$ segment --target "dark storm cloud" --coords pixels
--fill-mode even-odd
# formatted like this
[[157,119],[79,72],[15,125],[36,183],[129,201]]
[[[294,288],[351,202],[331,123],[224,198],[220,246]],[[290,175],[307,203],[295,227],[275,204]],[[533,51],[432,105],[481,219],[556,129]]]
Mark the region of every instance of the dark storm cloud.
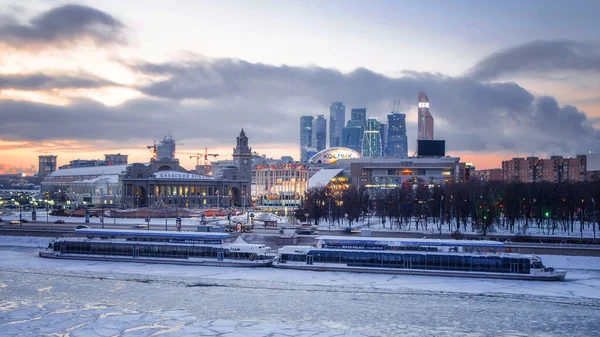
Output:
[[122,32],[124,27],[121,22],[105,12],[86,6],[70,4],[55,8],[41,14],[30,20],[29,24],[21,24],[10,18],[0,21],[0,42],[20,49],[24,48],[53,47],[67,45],[81,40],[88,39],[98,44],[103,44],[123,41]]
[[483,59],[468,71],[467,75],[478,80],[491,80],[499,78],[505,75],[515,75],[535,72],[540,73],[550,73],[554,71],[573,71],[600,72],[600,49],[590,44],[568,40],[556,40],[554,41],[534,41],[521,45],[499,51]]
[[69,88],[94,88],[108,86],[117,86],[116,83],[99,78],[92,75],[85,74],[67,75],[33,74],[0,74],[0,89],[37,90],[62,89]]
[[[562,107],[551,97],[536,97],[516,83],[485,83],[469,77],[451,77],[440,74],[411,72],[403,72],[404,76],[397,78],[388,77],[363,68],[345,74],[331,68],[275,66],[228,59],[190,62],[158,64],[142,63],[131,66],[136,70],[150,76],[159,76],[163,78],[138,89],[148,95],[173,100],[200,99],[217,103],[240,99],[253,100],[256,105],[271,108],[255,117],[264,121],[267,126],[270,119],[282,115],[289,116],[286,130],[282,130],[280,139],[297,142],[297,126],[299,116],[307,114],[324,114],[327,118],[329,104],[336,99],[346,103],[348,118],[350,107],[367,107],[369,116],[385,119],[394,99],[400,99],[405,107],[415,105],[418,91],[426,91],[431,101],[431,109],[436,121],[436,137],[447,139],[448,149],[456,150],[488,151],[492,150],[529,151],[582,151],[591,146],[600,147],[600,138],[598,130],[594,129],[584,113],[571,106]],[[409,129],[409,142],[414,145],[415,130]],[[239,106],[238,110],[242,113],[249,107]],[[407,114],[417,114],[413,107]],[[287,104],[288,99],[298,104]]]
[[[224,103],[217,107],[207,107],[191,106],[177,102],[152,99],[136,99],[114,107],[109,107],[90,100],[81,100],[67,106],[58,106],[24,101],[0,100],[0,134],[3,140],[16,141],[41,141],[71,139],[89,141],[100,140],[121,142],[142,141],[150,143],[171,130],[177,141],[185,141],[185,148],[193,148],[222,145],[233,146],[241,128],[253,129],[253,140],[265,143],[280,136],[281,130],[289,131],[286,125],[289,121],[285,118],[278,118],[266,108],[260,107],[245,109],[246,113],[240,113],[239,105],[251,105],[237,100],[229,104]],[[263,112],[274,116],[266,125],[261,118],[255,118]]]
[[[129,101],[117,107],[108,107],[88,101],[80,101],[65,107],[14,101],[0,101],[0,133],[5,139],[18,140],[70,139],[127,141],[138,140],[150,141],[169,131],[188,148],[232,144],[240,129],[244,128],[256,150],[277,144],[298,146],[299,138],[299,116],[322,114],[329,118],[329,106],[333,100],[345,102],[348,118],[352,107],[366,107],[368,115],[384,121],[394,101],[400,99],[409,119],[416,120],[416,102],[419,91],[426,91],[431,101],[431,110],[436,122],[435,133],[436,139],[446,139],[448,151],[492,151],[505,150],[511,152],[569,154],[600,148],[600,134],[583,112],[572,106],[561,106],[551,97],[536,97],[516,83],[483,83],[470,77],[451,77],[439,74],[407,72],[400,78],[392,78],[362,68],[346,74],[329,68],[276,66],[226,59],[164,64],[140,63],[130,66],[137,71],[158,79],[138,89],[151,97]],[[410,121],[408,125],[409,147],[414,148],[417,127]]]

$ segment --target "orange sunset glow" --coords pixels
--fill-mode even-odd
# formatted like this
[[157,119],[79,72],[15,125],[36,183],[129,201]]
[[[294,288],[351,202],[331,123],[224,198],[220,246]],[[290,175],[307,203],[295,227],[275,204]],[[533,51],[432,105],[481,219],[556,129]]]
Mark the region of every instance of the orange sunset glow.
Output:
[[[419,91],[428,94],[435,123],[435,139],[446,139],[447,154],[473,164],[479,169],[501,167],[502,161],[516,157],[561,155],[566,157],[600,151],[600,104],[597,68],[592,67],[600,52],[596,45],[587,41],[583,30],[565,40],[553,36],[522,36],[520,40],[498,40],[487,44],[473,43],[481,37],[462,38],[465,32],[449,24],[443,31],[462,37],[456,41],[424,28],[402,37],[393,25],[383,28],[389,34],[369,30],[374,19],[367,13],[358,27],[338,18],[350,31],[333,33],[329,26],[315,17],[314,30],[270,23],[270,35],[245,30],[248,25],[259,27],[265,22],[254,10],[241,11],[230,3],[218,8],[204,4],[189,4],[190,10],[179,9],[161,25],[154,24],[158,7],[137,15],[131,6],[113,0],[89,5],[27,4],[20,11],[7,6],[6,25],[0,24],[0,134],[0,173],[36,173],[39,155],[56,154],[59,167],[75,159],[101,159],[107,153],[128,154],[130,162],[147,162],[151,156],[147,147],[170,131],[177,141],[177,156],[184,167],[191,170],[197,162],[189,156],[204,151],[205,146],[221,160],[230,158],[238,130],[246,130],[253,152],[273,158],[288,156],[300,160],[299,116],[322,115],[330,124],[330,103],[340,101],[346,105],[345,121],[349,121],[352,108],[366,108],[367,115],[383,123],[394,106],[406,116],[409,155],[413,155],[417,136],[417,100]],[[225,24],[212,21],[211,11],[240,17]],[[82,18],[61,26],[53,24],[71,15]],[[358,54],[354,46],[367,46]],[[296,21],[288,12],[288,22]]]

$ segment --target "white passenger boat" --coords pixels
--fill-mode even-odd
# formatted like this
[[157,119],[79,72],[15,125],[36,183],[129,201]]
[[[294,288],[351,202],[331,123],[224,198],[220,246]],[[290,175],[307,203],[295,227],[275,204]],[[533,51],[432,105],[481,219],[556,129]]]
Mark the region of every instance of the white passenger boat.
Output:
[[134,262],[153,263],[216,266],[253,267],[270,266],[274,257],[268,255],[270,248],[264,245],[244,243],[240,238],[233,242],[227,242],[232,237],[226,233],[159,231],[120,230],[98,229],[77,229],[75,233],[86,237],[78,238],[64,238],[55,240],[39,251],[39,256],[49,258]]
[[533,280],[564,280],[567,271],[545,267],[539,257],[531,255],[513,254],[501,242],[484,241],[417,239],[346,237],[325,236],[317,238],[318,242],[313,246],[286,246],[279,249],[277,257],[273,263],[273,267],[282,268],[324,271],[337,271],[445,276]]

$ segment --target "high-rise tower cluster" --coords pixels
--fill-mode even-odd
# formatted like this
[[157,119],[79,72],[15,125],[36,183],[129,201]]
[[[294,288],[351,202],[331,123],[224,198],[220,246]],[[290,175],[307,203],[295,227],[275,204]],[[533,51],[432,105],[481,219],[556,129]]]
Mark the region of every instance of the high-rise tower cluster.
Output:
[[[387,123],[379,122],[375,117],[368,117],[366,108],[351,108],[350,117],[346,124],[345,114],[346,108],[343,102],[333,102],[330,107],[329,126],[329,147],[347,147],[360,153],[365,157],[379,157],[402,158],[408,157],[408,144],[406,124],[406,114],[399,113],[396,104],[387,117]],[[327,122],[323,115],[314,116],[300,116],[300,149],[301,161],[306,161],[314,154],[326,148],[326,138]],[[418,99],[418,140],[434,140],[434,119],[429,110],[429,100],[425,92],[419,92]]]

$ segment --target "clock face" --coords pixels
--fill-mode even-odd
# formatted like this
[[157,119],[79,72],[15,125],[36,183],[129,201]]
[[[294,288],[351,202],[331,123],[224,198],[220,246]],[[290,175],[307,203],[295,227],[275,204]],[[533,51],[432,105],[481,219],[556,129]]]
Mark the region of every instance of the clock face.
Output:
[[243,164],[246,165],[248,164],[248,159],[243,159]]

